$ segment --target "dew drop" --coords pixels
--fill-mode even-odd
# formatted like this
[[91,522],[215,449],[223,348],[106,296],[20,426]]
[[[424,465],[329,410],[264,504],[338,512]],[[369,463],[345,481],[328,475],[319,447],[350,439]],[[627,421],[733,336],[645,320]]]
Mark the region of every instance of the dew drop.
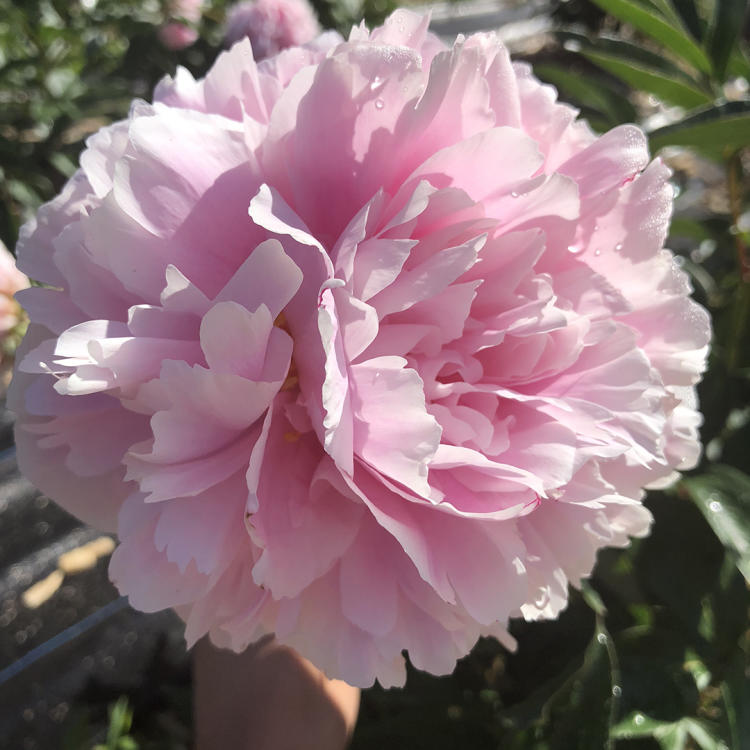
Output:
[[567,248],[570,253],[575,254],[582,252],[583,248],[579,246],[575,245],[569,245]]
[[597,641],[601,644],[603,645],[607,643],[608,638],[607,637],[604,633],[599,633],[597,636]]
[[721,503],[717,500],[712,500],[709,505],[709,509],[714,513],[718,513],[722,511],[723,507]]
[[614,697],[620,697],[622,694],[622,690],[620,686],[616,685],[614,685],[611,692]]
[[600,249],[596,249],[594,252],[594,255],[597,256],[597,257],[601,255],[601,251]]
[[376,109],[381,110],[382,110],[384,106],[384,101],[379,98],[375,100],[375,105]]
[[617,243],[615,246],[614,250],[618,252],[622,251],[623,247],[623,244],[621,243]]
[[639,713],[634,716],[634,723],[638,726],[642,725],[644,723],[645,719],[645,717],[641,714]]
[[515,198],[519,197],[519,193],[515,191],[512,191],[511,193],[511,197]]

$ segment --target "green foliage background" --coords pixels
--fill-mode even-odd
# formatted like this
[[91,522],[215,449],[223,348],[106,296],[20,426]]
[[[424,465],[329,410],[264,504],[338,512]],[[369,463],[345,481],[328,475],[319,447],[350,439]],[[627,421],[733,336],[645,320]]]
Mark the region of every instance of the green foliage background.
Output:
[[[353,748],[490,748],[544,750],[579,748],[750,750],[750,476],[750,224],[748,178],[750,171],[750,59],[747,52],[747,5],[741,0],[573,0],[555,7],[556,31],[531,58],[538,76],[551,83],[600,131],[626,121],[643,121],[654,153],[660,151],[675,170],[676,210],[668,245],[677,252],[694,283],[697,299],[711,311],[715,333],[709,370],[700,388],[706,451],[700,466],[667,491],[651,493],[646,503],[656,517],[652,535],[624,550],[603,550],[593,578],[571,596],[571,604],[557,622],[512,624],[519,650],[510,656],[492,642],[483,640],[448,679],[411,672],[406,690],[367,690]],[[165,50],[155,35],[166,14],[158,0],[0,0],[0,240],[13,247],[20,224],[56,193],[75,168],[86,135],[125,115],[132,97],[148,97],[157,79],[180,63],[201,75],[220,49],[225,0],[208,3],[197,45],[178,53]],[[70,729],[68,748],[187,748],[190,718],[184,694],[160,711],[170,714],[169,733],[134,691],[111,707],[108,721],[94,699],[87,705],[90,721]],[[376,23],[392,8],[391,0],[318,0],[321,22],[344,31],[361,17]],[[166,685],[173,694],[190,686]]]

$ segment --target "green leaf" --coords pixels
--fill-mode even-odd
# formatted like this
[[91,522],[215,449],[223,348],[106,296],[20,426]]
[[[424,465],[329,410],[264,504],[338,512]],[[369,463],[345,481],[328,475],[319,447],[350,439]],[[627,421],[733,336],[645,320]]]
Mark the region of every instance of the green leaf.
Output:
[[643,90],[655,95],[664,102],[690,109],[706,105],[712,102],[713,98],[692,84],[681,81],[679,77],[666,74],[658,70],[634,62],[630,59],[603,53],[596,50],[586,50],[581,53],[588,59],[614,75],[622,79],[633,88]]
[[730,54],[730,58],[728,63],[727,72],[728,77],[743,77],[750,80],[750,57],[742,45],[741,39],[740,44],[735,47]]
[[611,731],[611,736],[615,739],[635,739],[639,738],[652,737],[655,731],[666,723],[654,719],[640,712],[633,712],[614,726]]
[[746,0],[721,0],[715,3],[714,17],[709,34],[708,48],[713,62],[714,71],[716,78],[723,82],[726,76],[727,67],[743,25],[743,21],[747,10]]
[[725,713],[733,750],[750,750],[750,679],[747,675],[748,659],[744,651],[738,649],[722,686],[722,696],[724,701]]
[[683,24],[690,32],[696,40],[702,41],[704,34],[704,24],[699,15],[696,6],[695,0],[674,0],[674,6]]
[[683,479],[682,483],[706,519],[720,541],[734,555],[736,566],[750,583],[750,477],[733,467],[725,465],[715,465],[707,474]]
[[663,56],[645,49],[641,46],[616,38],[601,35],[594,42],[584,35],[568,31],[563,31],[556,34],[566,47],[574,49],[596,65],[621,78],[633,88],[642,89],[654,94],[666,102],[687,108],[692,108],[705,105],[713,101],[712,92],[702,90],[695,82],[695,77],[687,74]]
[[648,133],[652,152],[664,147],[673,145],[694,147],[712,158],[723,159],[727,152],[732,152],[746,145],[750,131],[750,102],[743,101],[728,103],[708,108],[694,114],[677,123],[652,131]]
[[694,75],[689,75],[662,54],[649,50],[642,45],[624,40],[620,37],[608,35],[600,35],[592,39],[583,34],[566,29],[558,32],[556,35],[563,43],[567,47],[573,46],[581,50],[594,51],[620,58],[625,58],[649,68],[655,69],[673,77],[678,77],[683,83],[694,84]]
[[120,741],[124,736],[128,734],[132,721],[132,712],[129,708],[128,704],[128,700],[126,696],[122,696],[117,702],[111,705],[109,713],[109,725],[107,735],[107,747],[110,750],[117,750]]
[[649,717],[639,712],[635,712],[613,727],[612,734],[613,739],[633,739],[651,737],[658,741],[663,750],[685,750],[688,739],[692,738],[701,750],[721,750],[722,746],[721,740],[716,736],[714,727],[706,722],[690,717],[686,717],[675,722],[662,722]]
[[681,17],[670,0],[648,0],[649,4],[655,8],[663,17],[674,25],[680,25],[682,21]]
[[693,40],[682,26],[667,20],[655,11],[633,0],[594,0],[595,4],[621,21],[629,24],[667,47],[668,50],[678,57],[688,62],[704,73],[711,73],[711,63],[703,49]]

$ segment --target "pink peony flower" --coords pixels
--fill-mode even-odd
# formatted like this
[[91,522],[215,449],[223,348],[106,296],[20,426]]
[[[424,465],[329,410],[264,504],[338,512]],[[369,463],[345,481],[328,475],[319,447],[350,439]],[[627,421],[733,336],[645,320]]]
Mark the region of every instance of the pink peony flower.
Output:
[[249,0],[237,4],[230,8],[227,15],[225,39],[226,44],[230,46],[246,37],[250,40],[256,58],[260,59],[274,55],[286,48],[307,43],[320,33],[320,28],[314,12],[307,0]]
[[671,210],[670,171],[658,160],[650,163],[644,134],[634,126],[621,126],[599,138],[522,65],[513,65],[494,35],[478,34],[447,48],[427,32],[427,18],[399,10],[379,29],[354,28],[347,42],[331,34],[256,65],[247,40],[221,55],[203,81],[182,70],[157,86],[154,104],[135,103],[129,118],[92,136],[74,178],[21,234],[21,269],[50,286],[21,293],[32,321],[13,388],[19,464],[35,484],[81,518],[120,535],[110,574],[135,607],[148,611],[174,606],[184,619],[189,643],[208,632],[216,643],[238,650],[271,631],[329,673],[356,685],[404,683],[403,648],[418,668],[446,674],[483,633],[513,646],[505,627],[509,617],[552,618],[567,604],[567,586],[590,574],[598,548],[648,533],[651,518],[641,503],[644,486],[661,484],[695,463],[699,451],[693,386],[704,367],[710,325],[705,311],[690,300],[688,279],[663,247]]
[[[198,38],[198,33],[192,26],[178,20],[171,20],[158,31],[159,38],[164,46],[172,50],[179,50],[194,44]],[[200,21],[202,16],[203,0],[172,0],[169,4],[169,15],[171,19],[182,19],[194,25]]]

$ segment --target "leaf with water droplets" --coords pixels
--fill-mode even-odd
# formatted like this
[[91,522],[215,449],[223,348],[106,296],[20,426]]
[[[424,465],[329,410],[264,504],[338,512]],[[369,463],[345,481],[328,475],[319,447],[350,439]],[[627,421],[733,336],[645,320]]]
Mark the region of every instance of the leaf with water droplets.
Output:
[[734,557],[736,565],[748,581],[750,581],[750,477],[733,467],[724,465],[715,465],[707,474],[684,479],[682,484],[701,511],[716,535]]
[[616,724],[613,728],[611,733],[613,738],[618,739],[632,739],[646,737],[651,737],[656,729],[663,724],[639,712],[634,712]]

